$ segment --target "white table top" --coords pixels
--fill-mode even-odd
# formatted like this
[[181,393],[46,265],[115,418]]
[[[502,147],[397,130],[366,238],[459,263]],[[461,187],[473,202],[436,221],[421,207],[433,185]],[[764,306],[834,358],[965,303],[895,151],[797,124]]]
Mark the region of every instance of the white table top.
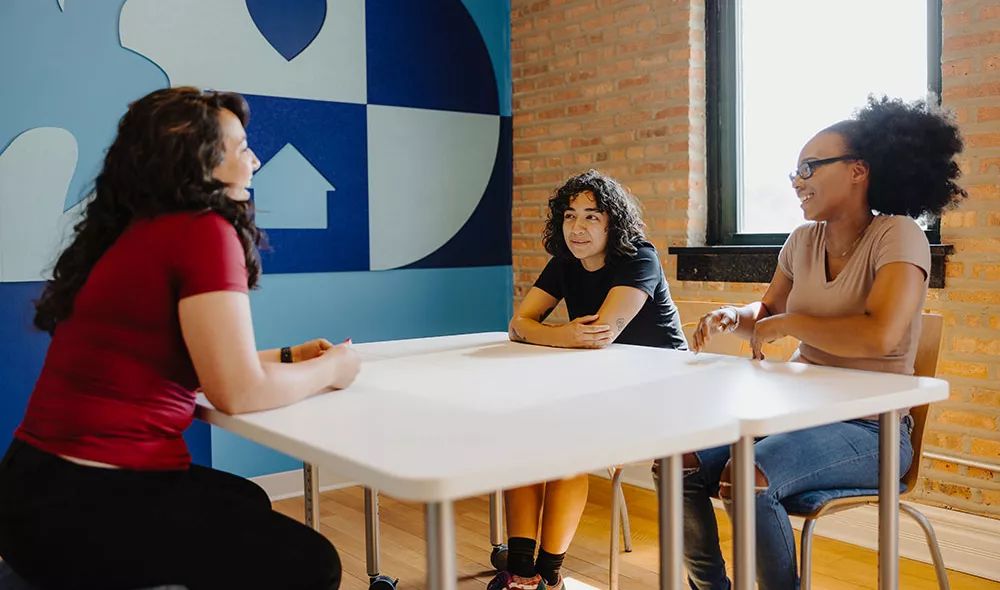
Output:
[[358,379],[347,390],[319,395],[288,407],[232,417],[215,410],[201,397],[197,417],[254,441],[357,481],[397,498],[429,502],[451,500],[492,491],[734,442],[739,435],[737,423],[711,404],[688,399],[679,409],[674,398],[663,394],[662,376],[670,374],[679,390],[690,390],[706,367],[684,367],[675,360],[650,368],[650,349],[623,346],[600,350],[569,350],[510,343],[505,333],[357,345],[365,361]]
[[339,473],[398,498],[422,501],[442,501],[733,442],[737,436],[761,436],[847,420],[946,399],[949,385],[943,380],[849,370],[615,344],[603,350],[556,349],[508,342],[507,333],[486,333],[355,345],[365,360],[359,377],[348,390],[320,395],[286,408],[232,417],[216,411],[201,398],[198,417],[277,450]]
[[739,420],[742,436],[762,436],[872,416],[894,410],[905,410],[911,407],[948,399],[949,382],[939,379],[818,366],[795,362],[754,361],[727,357],[726,368],[712,374],[716,381],[714,394],[728,413]]
[[[519,355],[506,364],[513,375],[551,381],[555,378],[542,370],[552,355],[602,352],[590,358],[593,367],[601,369],[586,386],[595,387],[612,382],[627,384],[666,379],[670,385],[663,392],[673,397],[682,408],[692,399],[712,397],[715,404],[740,422],[741,434],[749,436],[761,436],[864,417],[947,399],[949,382],[939,379],[815,366],[802,363],[759,361],[725,355],[705,354],[632,346],[614,345],[602,351],[572,351],[534,347],[538,358],[526,359]],[[458,349],[464,346],[507,342],[506,333],[475,334],[361,344],[358,349],[368,359],[409,357],[438,358],[434,353]],[[673,378],[690,374],[691,389],[685,389]],[[523,405],[532,403],[516,392],[508,402]],[[475,403],[475,396],[456,398],[457,403]],[[501,381],[483,391],[495,390],[505,383]],[[374,377],[379,380],[392,379],[392,374]],[[447,367],[449,371],[461,370],[459,364]]]

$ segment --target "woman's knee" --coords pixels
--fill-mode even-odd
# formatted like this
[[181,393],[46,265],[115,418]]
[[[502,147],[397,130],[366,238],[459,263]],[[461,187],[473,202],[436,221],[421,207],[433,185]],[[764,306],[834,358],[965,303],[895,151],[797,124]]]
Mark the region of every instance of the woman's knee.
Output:
[[314,572],[312,578],[316,580],[315,584],[310,584],[309,588],[315,588],[319,590],[336,590],[341,585],[342,571],[342,566],[338,551],[326,537],[312,530],[308,530],[301,544],[302,546],[301,560],[310,571]]
[[342,565],[337,551],[333,544],[324,538],[326,542],[325,546],[321,551],[320,559],[321,569],[324,575],[324,590],[335,590],[340,587],[342,574]]
[[[732,461],[730,460],[725,464],[720,479],[720,488],[719,492],[720,498],[728,500],[732,495]],[[768,490],[769,486],[768,478],[759,465],[756,465],[754,474],[755,480],[755,491],[758,495]]]

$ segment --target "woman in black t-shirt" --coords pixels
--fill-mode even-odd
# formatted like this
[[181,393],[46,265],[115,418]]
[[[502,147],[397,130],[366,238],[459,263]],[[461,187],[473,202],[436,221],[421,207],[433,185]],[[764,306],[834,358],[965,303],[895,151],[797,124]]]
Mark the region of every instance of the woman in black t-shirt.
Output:
[[[542,239],[546,250],[553,256],[521,303],[510,322],[509,333],[512,341],[565,348],[603,348],[613,342],[687,350],[679,315],[673,300],[655,248],[645,238],[641,216],[635,200],[613,179],[593,170],[569,179],[549,200],[549,215]],[[500,572],[488,586],[488,590],[525,590],[563,588],[560,566],[580,520],[588,492],[588,478],[585,474],[566,479],[505,491],[506,523],[509,536],[508,571]],[[570,322],[555,326],[542,324],[561,299],[565,299]],[[534,556],[540,520],[540,548],[536,562]]]

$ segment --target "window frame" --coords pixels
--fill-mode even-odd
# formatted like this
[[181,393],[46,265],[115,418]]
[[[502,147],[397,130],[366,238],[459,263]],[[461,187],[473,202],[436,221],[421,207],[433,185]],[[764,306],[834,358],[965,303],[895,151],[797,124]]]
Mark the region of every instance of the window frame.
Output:
[[[738,231],[740,136],[741,130],[737,101],[741,72],[739,66],[740,37],[739,8],[743,0],[706,0],[706,181],[708,212],[706,241],[708,246],[781,246],[787,238],[788,233],[742,233]],[[928,89],[940,102],[942,90],[942,0],[927,0],[927,71]],[[940,244],[940,217],[929,218],[926,233],[930,244]]]

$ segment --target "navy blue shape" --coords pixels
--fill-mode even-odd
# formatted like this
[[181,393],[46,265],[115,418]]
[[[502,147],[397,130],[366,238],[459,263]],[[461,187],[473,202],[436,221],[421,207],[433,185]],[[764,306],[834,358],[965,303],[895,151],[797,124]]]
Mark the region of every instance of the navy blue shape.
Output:
[[184,433],[184,437],[193,463],[206,467],[212,467],[211,430],[210,424],[195,420],[189,428]]
[[453,237],[436,251],[404,268],[470,267],[512,265],[512,118],[502,116],[496,158],[491,176],[482,198],[467,222]]
[[44,282],[20,282],[16,283],[0,283],[0,335],[0,375],[4,375],[0,383],[0,444],[2,453],[13,436],[14,431],[21,422],[29,399],[42,368],[50,339],[48,335],[35,329],[32,324],[34,313],[33,301],[38,298],[44,286]]
[[[34,314],[33,301],[37,299],[44,287],[44,282],[20,282],[16,283],[0,283],[0,337],[0,375],[4,376],[0,384],[0,454],[4,451],[22,420],[31,394],[43,366],[50,338],[47,334],[34,328],[32,321]],[[193,460],[197,463],[206,466],[211,466],[211,449],[210,430],[207,424],[195,422],[184,434]]]
[[497,83],[488,49],[474,20],[460,0],[366,0],[366,17],[368,100],[370,104],[496,115],[500,115]]
[[251,118],[248,127],[248,142],[262,163],[267,163],[286,143],[292,143],[302,155],[336,190],[327,192],[327,227],[323,229],[265,229],[271,249],[261,253],[264,272],[270,274],[369,270],[368,170],[367,153],[367,108],[363,105],[251,95],[245,95],[251,109]]
[[311,44],[322,28],[326,17],[327,5],[326,0],[297,0],[290,2],[283,0],[246,0],[246,6],[255,25],[265,38],[286,60],[290,61]]

